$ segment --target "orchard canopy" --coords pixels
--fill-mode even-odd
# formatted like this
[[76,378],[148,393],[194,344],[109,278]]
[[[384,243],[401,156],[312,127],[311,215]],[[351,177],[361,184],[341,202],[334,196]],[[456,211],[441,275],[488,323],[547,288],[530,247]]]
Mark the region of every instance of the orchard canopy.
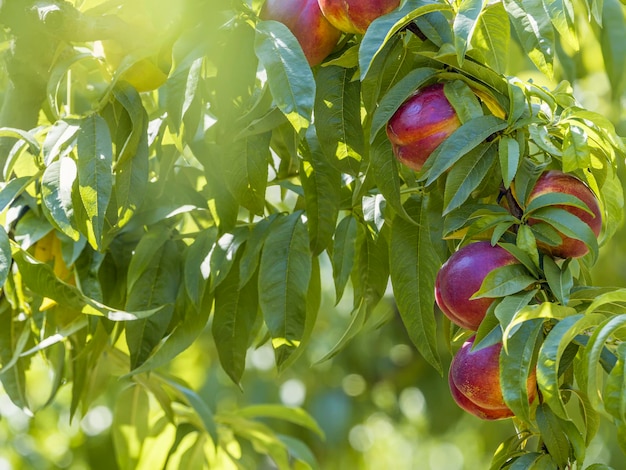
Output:
[[339,2],[328,0],[0,0],[0,468],[213,469],[263,468],[526,469],[620,469],[626,460],[626,247],[622,225],[626,118],[626,9],[618,0],[423,0]]

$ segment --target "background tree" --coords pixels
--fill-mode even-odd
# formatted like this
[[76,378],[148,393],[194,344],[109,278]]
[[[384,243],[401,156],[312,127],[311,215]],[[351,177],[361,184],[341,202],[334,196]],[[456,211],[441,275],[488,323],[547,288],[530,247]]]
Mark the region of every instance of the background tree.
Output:
[[[10,445],[0,450],[0,467],[15,468],[415,468],[427,464],[432,468],[618,468],[626,450],[624,388],[623,245],[619,236],[623,209],[624,115],[626,29],[623,8],[617,1],[401,1],[365,18],[367,25],[342,33],[346,20],[331,2],[313,1],[294,0],[297,24],[286,0],[86,1],[4,1],[0,3],[3,54],[0,125],[2,168],[0,251],[0,378],[5,394],[0,397],[0,433]],[[468,295],[489,300],[478,323],[458,325],[437,274],[455,252],[476,241],[506,252],[506,262],[494,262]],[[417,90],[432,86],[439,100],[431,121],[445,124],[445,137],[417,162],[395,156],[408,141],[430,142],[427,119],[401,131],[399,114]],[[493,406],[466,392],[456,374],[445,379],[451,360],[472,335],[476,357],[488,357],[502,402]],[[514,418],[485,423],[455,406],[449,387],[474,403],[488,419],[493,408]],[[330,45],[322,55],[306,33],[320,29]]]

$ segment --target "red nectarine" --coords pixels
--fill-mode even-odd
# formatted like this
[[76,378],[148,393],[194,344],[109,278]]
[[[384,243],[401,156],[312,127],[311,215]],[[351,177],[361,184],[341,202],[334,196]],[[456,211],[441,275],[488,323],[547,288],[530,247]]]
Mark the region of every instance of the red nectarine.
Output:
[[443,313],[454,323],[464,328],[476,331],[494,299],[488,298],[470,299],[480,288],[485,277],[496,268],[520,262],[505,249],[499,246],[493,246],[487,241],[480,241],[465,246],[450,256],[438,272],[435,284],[435,297],[437,304]]
[[419,171],[432,152],[461,125],[460,121],[454,109],[445,96],[443,84],[435,84],[419,90],[403,103],[393,115],[386,126],[387,135],[392,144],[394,153],[398,160],[410,168]]
[[344,32],[358,34],[364,34],[371,22],[381,16],[390,12],[399,6],[401,0],[318,0],[320,8],[325,16],[335,27]]
[[281,22],[287,26],[298,40],[308,61],[311,66],[318,65],[331,53],[341,36],[341,32],[330,23],[323,15],[317,0],[267,0],[262,7],[260,17],[265,20],[273,20]]

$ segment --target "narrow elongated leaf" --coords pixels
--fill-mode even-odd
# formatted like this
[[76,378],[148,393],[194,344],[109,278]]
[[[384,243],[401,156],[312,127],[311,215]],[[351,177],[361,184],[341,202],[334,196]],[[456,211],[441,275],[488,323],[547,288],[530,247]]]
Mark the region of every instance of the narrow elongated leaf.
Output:
[[585,349],[582,360],[585,376],[588,382],[580,387],[586,388],[587,396],[592,407],[601,410],[603,406],[600,394],[599,378],[597,372],[597,365],[601,358],[606,343],[610,336],[618,329],[626,325],[626,314],[622,314],[607,319],[597,327],[591,336]]
[[366,227],[360,226],[361,230],[357,231],[357,245],[356,258],[351,275],[352,283],[354,291],[354,306],[356,307],[360,301],[359,299],[364,299],[367,305],[369,314],[382,298],[385,293],[388,284],[389,276],[389,265],[388,244],[386,239],[382,232],[375,238]]
[[269,86],[275,101],[297,132],[309,126],[314,105],[315,89],[315,83],[311,69],[298,42],[289,29],[283,24],[276,21],[262,21],[257,24],[256,33],[255,50],[260,62],[267,72]]
[[104,232],[106,210],[111,197],[113,184],[112,165],[112,143],[108,127],[104,119],[94,114],[82,120],[79,131],[77,144],[78,160],[77,164],[79,189],[80,196],[88,218],[88,228],[87,239],[94,249],[99,249],[102,244]]
[[188,348],[203,332],[207,324],[211,311],[212,311],[210,302],[205,302],[197,308],[188,308],[185,316],[164,339],[147,359],[138,367],[131,371],[129,375],[134,375],[153,370],[168,363]]
[[543,0],[543,3],[553,25],[558,32],[562,39],[566,41],[572,47],[577,51],[579,50],[579,40],[575,30],[574,17],[574,8],[570,0]]
[[596,236],[588,225],[575,215],[563,209],[556,207],[545,207],[533,212],[532,219],[537,219],[547,223],[566,236],[583,241],[589,249],[593,260],[597,259],[598,251],[598,242]]
[[550,78],[553,76],[553,66],[554,52],[553,45],[555,40],[553,27],[541,0],[504,0],[504,5],[511,18],[511,22],[513,25],[521,42],[522,47],[527,54],[540,71]]
[[[144,310],[162,307],[160,311],[149,317],[126,323],[126,341],[129,349],[132,369],[136,368],[148,359],[156,345],[160,342],[166,331],[172,316],[180,282],[180,259],[176,243],[171,240],[166,240],[158,250],[154,250],[154,240],[143,238],[137,247],[129,268],[129,281],[127,291],[126,309],[131,311],[138,310]],[[152,255],[146,265],[142,264],[148,254]]]
[[509,136],[503,136],[500,141],[498,149],[499,151],[499,158],[503,184],[508,189],[517,172],[520,159],[520,149],[517,140]]
[[50,221],[53,225],[76,242],[80,238],[80,234],[73,224],[73,216],[72,187],[77,176],[77,169],[76,164],[72,158],[68,157],[61,157],[60,159],[53,162],[48,165],[42,177],[42,208]]
[[480,116],[462,125],[435,150],[428,159],[424,170],[428,169],[425,173],[426,185],[431,185],[434,181],[459,160],[491,135],[507,127],[506,122],[494,116],[488,116]]
[[552,329],[546,338],[540,350],[537,365],[537,383],[545,402],[555,414],[565,420],[569,420],[569,415],[565,407],[559,386],[559,367],[561,358],[566,348],[579,333],[600,323],[603,319],[602,315],[593,314],[589,315],[577,314],[560,320]]
[[500,382],[505,403],[516,415],[527,423],[531,423],[527,381],[531,372],[532,362],[536,343],[542,330],[543,324],[542,319],[535,319],[522,324],[518,331],[511,337],[507,339],[507,350],[503,348],[499,358],[500,368]]
[[324,432],[310,415],[304,410],[300,408],[288,407],[281,405],[276,405],[269,404],[265,405],[251,405],[237,410],[237,414],[246,418],[271,418],[286,421],[303,427],[317,434],[320,438],[324,438]]
[[569,443],[562,429],[559,418],[553,413],[551,409],[546,403],[542,403],[537,409],[536,416],[537,424],[541,434],[542,439],[550,454],[559,468],[563,468],[567,466],[569,459]]
[[259,303],[276,352],[276,361],[279,365],[287,359],[299,345],[305,328],[306,314],[306,298],[312,267],[308,233],[299,211],[274,222],[264,244],[259,269]]
[[212,327],[212,332],[221,365],[224,370],[235,384],[239,384],[245,367],[246,352],[252,341],[252,334],[258,311],[258,280],[254,277],[241,288],[239,283],[240,277],[238,262],[236,263],[215,292],[215,310]]
[[425,198],[410,198],[406,204],[407,212],[420,223],[418,227],[399,217],[394,218],[392,226],[389,257],[391,281],[399,311],[410,338],[425,359],[442,374],[442,367],[437,349],[436,332],[436,324],[434,312],[434,285],[437,272],[440,266],[440,262],[433,247],[429,230],[428,212],[424,208]]
[[272,215],[259,221],[252,229],[243,249],[242,257],[240,263],[240,287],[243,287],[252,277],[258,268],[261,252],[267,236],[269,234],[272,223],[280,217],[276,214]]
[[113,416],[112,434],[117,462],[121,469],[126,470],[134,469],[140,457],[143,444],[148,437],[149,429],[149,399],[145,390],[141,386],[132,385],[119,394]]
[[399,176],[398,163],[394,155],[390,142],[384,133],[379,133],[372,146],[371,161],[371,169],[377,186],[388,203],[393,209],[398,214],[410,221],[410,217],[406,212],[401,202],[400,190],[402,183]]
[[446,97],[454,109],[461,123],[465,123],[475,118],[483,115],[483,111],[480,103],[476,95],[470,87],[463,80],[455,80],[444,83],[444,92]]
[[316,323],[322,299],[322,284],[319,258],[315,256],[312,260],[312,271],[307,292],[306,315],[304,329],[299,348],[294,351],[279,367],[279,373],[287,369],[304,353],[311,339]]
[[512,264],[499,267],[491,271],[484,279],[479,290],[470,298],[472,299],[498,297],[505,297],[509,295],[515,294],[525,289],[531,285],[537,282],[536,278],[530,275],[524,266],[520,264]]
[[359,60],[361,81],[365,78],[374,59],[388,41],[401,29],[416,18],[430,12],[449,10],[450,6],[444,3],[431,0],[408,0],[402,7],[387,15],[380,17],[370,24],[361,42],[359,49]]
[[195,56],[202,54],[203,50],[202,45],[194,50],[184,59],[184,63],[177,67],[173,72],[164,85],[165,105],[168,111],[168,116],[173,122],[175,127],[179,128],[195,97],[200,81],[202,67],[204,62],[204,58]]
[[525,322],[536,318],[551,319],[555,319],[559,320],[577,314],[577,312],[574,308],[561,306],[557,304],[549,302],[544,302],[538,305],[535,304],[524,307],[515,315],[506,328],[503,334],[503,338],[508,338],[518,325]]
[[450,171],[446,180],[446,185],[444,195],[444,202],[445,208],[442,215],[446,215],[463,204],[470,196],[472,192],[478,188],[480,184],[486,177],[495,160],[496,153],[491,143],[484,143],[475,148],[457,162]]
[[254,214],[262,215],[265,203],[265,193],[268,177],[268,164],[270,157],[269,145],[271,137],[271,133],[263,133],[243,138],[225,147],[226,155],[221,160],[221,174],[228,188],[238,203],[249,210]]
[[306,205],[307,223],[311,245],[311,251],[313,255],[318,255],[330,245],[336,227],[339,210],[341,179],[341,173],[327,162],[317,140],[315,132],[307,132],[306,145],[304,149],[304,159],[301,164],[301,181],[304,192]]
[[454,42],[457,55],[457,59],[460,65],[464,63],[465,54],[471,41],[480,16],[486,3],[484,0],[462,0],[460,4],[453,23],[453,27],[455,42]]
[[47,166],[55,160],[64,149],[66,146],[70,146],[75,143],[75,137],[80,127],[79,126],[77,120],[58,120],[50,128],[42,145],[42,151],[44,158],[44,162]]
[[591,166],[591,155],[588,143],[588,137],[585,131],[581,127],[574,125],[570,125],[568,131],[565,135],[563,142],[563,153],[562,160],[564,172],[572,172],[579,169],[585,169]]
[[346,168],[358,171],[358,165],[364,153],[364,135],[361,120],[360,93],[360,82],[353,80],[354,70],[336,66],[326,66],[318,70],[316,79],[317,89],[315,104],[315,127],[321,148],[331,161],[335,159],[342,163],[346,163]]
[[486,64],[490,66],[496,71],[500,73],[505,73],[508,60],[509,46],[511,37],[510,28],[510,21],[502,3],[498,2],[486,7],[478,18],[478,22],[471,41],[473,48],[481,53],[485,60]]
[[534,211],[541,208],[559,205],[560,206],[570,206],[575,207],[587,212],[592,215],[594,214],[589,207],[580,199],[574,195],[557,192],[549,192],[536,197],[527,205],[524,211],[525,215],[531,214]]
[[202,299],[209,280],[210,272],[210,253],[217,240],[217,231],[214,227],[210,227],[199,234],[191,245],[186,250],[184,262],[184,282],[188,296],[195,305],[199,306]]
[[0,288],[3,287],[11,271],[12,255],[11,247],[9,237],[6,231],[3,227],[0,227]]
[[602,27],[600,31],[600,40],[604,62],[609,80],[611,84],[611,93],[614,98],[620,96],[626,86],[626,22],[624,16],[624,10],[617,0],[604,0],[604,5],[602,9]]
[[29,405],[26,390],[26,380],[24,362],[19,360],[19,356],[24,349],[30,336],[30,331],[25,322],[19,322],[14,320],[15,313],[5,295],[0,300],[0,362],[2,366],[0,370],[0,379],[5,392],[14,404],[25,411],[29,411]]
[[331,261],[333,266],[333,274],[336,296],[336,304],[341,300],[353,266],[356,249],[355,241],[357,232],[357,222],[353,215],[348,215],[340,221],[335,232]]
[[570,292],[573,287],[573,277],[571,271],[565,266],[562,268],[557,265],[552,258],[546,256],[543,260],[544,272],[550,288],[552,292],[561,304],[566,305],[569,303]]
[[606,411],[611,414],[616,422],[626,423],[626,377],[625,373],[626,353],[626,343],[622,343],[618,348],[617,353],[618,360],[615,366],[609,375],[605,385],[603,395]]
[[333,347],[321,358],[314,363],[318,364],[324,362],[332,358],[340,352],[350,341],[353,338],[362,330],[368,317],[368,306],[364,299],[361,299],[357,307],[354,308],[350,315],[351,317],[350,323],[342,335]]
[[2,211],[25,191],[28,186],[34,181],[34,177],[23,176],[22,177],[14,178],[3,185],[0,191],[0,211]]

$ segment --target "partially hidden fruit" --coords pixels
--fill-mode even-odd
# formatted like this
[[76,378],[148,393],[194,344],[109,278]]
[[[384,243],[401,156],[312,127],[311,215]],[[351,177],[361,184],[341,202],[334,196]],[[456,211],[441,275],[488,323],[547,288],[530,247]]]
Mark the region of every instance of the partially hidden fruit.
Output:
[[401,0],[318,0],[321,9],[325,17],[338,29],[347,33],[360,34],[364,34],[371,23],[377,18],[390,12],[399,6]]
[[438,272],[435,284],[435,297],[437,304],[443,313],[454,323],[469,330],[476,331],[494,300],[493,298],[470,299],[479,290],[485,277],[494,269],[520,262],[505,249],[497,245],[493,246],[487,241],[480,241],[465,246],[450,256]]
[[260,15],[261,19],[279,21],[287,26],[299,42],[308,61],[311,66],[318,65],[331,53],[341,36],[341,32],[330,23],[323,15],[317,0],[267,0],[263,6]]
[[172,64],[171,52],[171,47],[166,46],[160,51],[147,57],[139,58],[135,58],[131,55],[127,54],[122,45],[114,41],[103,41],[103,47],[108,66],[113,70],[115,70],[124,65],[124,71],[120,74],[119,79],[125,81],[131,85],[139,92],[146,92],[155,90],[164,84],[168,77]]
[[419,90],[404,102],[393,115],[387,124],[386,131],[395,155],[399,161],[414,170],[419,171],[433,151],[459,127],[461,123],[454,109],[444,94],[444,84],[435,84]]
[[[590,209],[592,213],[571,205],[556,205],[555,207],[565,210],[579,218],[590,227],[594,234],[598,237],[602,227],[602,219],[601,212],[597,198],[591,190],[583,181],[572,175],[556,170],[550,170],[542,174],[531,191],[527,200],[526,205],[541,195],[555,192],[567,194],[577,197]],[[583,256],[589,252],[588,248],[584,242],[567,236],[559,232],[562,242],[555,246],[539,241],[538,246],[540,250],[552,256],[562,258],[575,258]],[[531,217],[527,220],[530,226],[540,221]]]
[[[474,342],[474,337],[467,340],[453,358],[448,375],[448,379],[452,397],[459,406],[466,411],[482,419],[489,420],[494,420],[512,417],[514,414],[504,401],[501,389],[499,357],[503,345],[499,343],[472,352],[471,349]],[[527,379],[527,391],[530,404],[536,397],[536,372],[533,370]]]

